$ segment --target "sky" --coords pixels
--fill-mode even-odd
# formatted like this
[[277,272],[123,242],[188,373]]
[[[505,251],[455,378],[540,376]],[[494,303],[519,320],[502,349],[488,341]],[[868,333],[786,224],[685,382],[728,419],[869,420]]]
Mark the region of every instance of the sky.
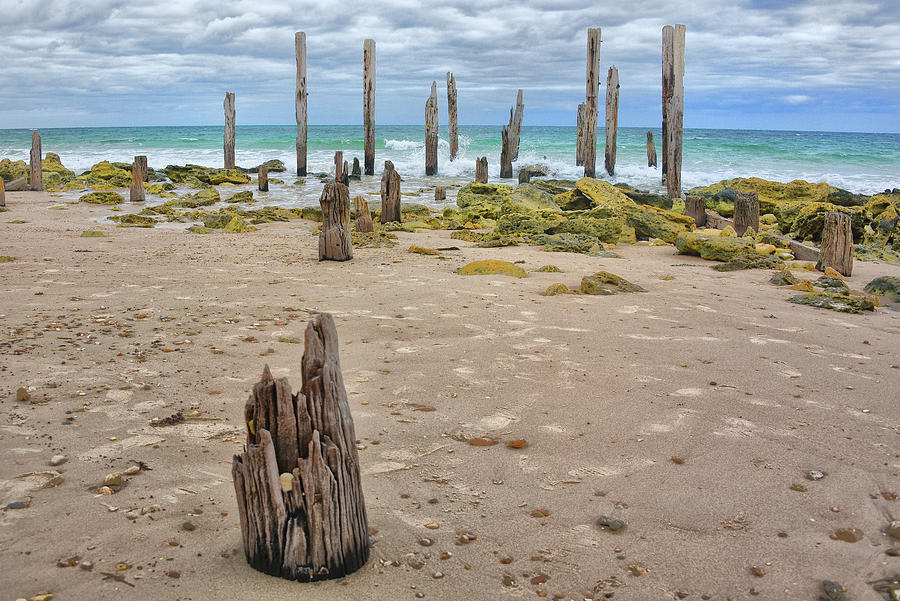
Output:
[[0,0],[0,44],[4,50],[0,78],[0,128],[167,125],[216,125],[222,123],[224,91],[236,92],[237,125],[294,123],[294,32],[307,32],[309,124],[361,124],[363,40],[376,40],[376,124],[422,124],[431,82],[437,79],[442,123],[446,114],[446,71],[452,71],[458,84],[460,124],[504,124],[519,87],[525,91],[525,125],[575,125],[577,103],[583,102],[587,27],[602,28],[600,97],[604,99],[607,68],[617,65],[620,82],[619,125],[646,127],[660,123],[661,29],[666,24],[686,24],[685,127],[900,132],[900,0],[643,0],[604,3],[593,0],[470,0],[354,2],[287,0]]

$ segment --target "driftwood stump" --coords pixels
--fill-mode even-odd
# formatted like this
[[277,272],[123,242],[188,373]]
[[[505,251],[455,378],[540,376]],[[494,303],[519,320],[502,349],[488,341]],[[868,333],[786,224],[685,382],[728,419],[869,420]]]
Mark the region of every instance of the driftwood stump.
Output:
[[823,271],[828,267],[847,277],[852,276],[853,260],[853,242],[851,217],[847,214],[835,211],[831,211],[826,214],[822,237],[821,248],[819,258],[816,264],[816,269]]
[[576,134],[577,138],[576,143],[576,166],[582,166],[584,161],[583,157],[584,139],[584,134],[587,103],[579,103],[577,111],[577,117]]
[[430,176],[436,175],[438,171],[438,115],[437,92],[436,82],[433,82],[430,95],[426,103],[425,118],[426,124],[425,147],[425,175]]
[[434,196],[435,200],[446,200],[446,188],[442,186],[436,186],[434,192]]
[[502,129],[502,143],[500,159],[500,178],[512,178],[511,140],[511,134],[509,125],[504,125]]
[[331,315],[319,313],[307,326],[302,364],[302,388],[293,396],[286,377],[275,381],[267,365],[246,404],[247,446],[242,454],[234,456],[232,469],[245,555],[249,564],[259,571],[291,580],[312,581],[343,577],[363,566],[368,559],[369,545],[367,519],[360,474],[355,432],[340,369],[337,332]]
[[353,158],[352,170],[350,174],[350,178],[357,180],[361,179],[361,169],[359,159],[356,157]]
[[582,150],[583,163],[584,167],[584,176],[594,178],[596,173],[596,131],[597,117],[596,110],[587,105],[585,109],[585,125],[584,146]]
[[32,145],[30,153],[29,172],[29,186],[32,191],[44,191],[42,172],[42,158],[41,137],[38,131],[34,130],[32,137]]
[[655,145],[652,131],[647,130],[647,161],[648,167],[657,167],[657,157]]
[[235,94],[227,91],[224,102],[225,121],[224,142],[224,167],[227,169],[235,169]]
[[5,192],[5,184],[4,180],[0,177],[0,207],[5,207],[6,205]]
[[481,157],[476,159],[475,183],[488,183],[488,162],[486,157]]
[[130,201],[136,202],[145,200],[145,191],[142,183],[147,179],[148,167],[148,161],[147,156],[139,155],[134,157],[131,174],[132,176],[130,191]]
[[375,153],[375,97],[376,75],[376,48],[375,41],[367,38],[364,42],[363,62],[364,72],[364,165],[365,175],[374,175]]
[[308,112],[307,105],[308,94],[307,89],[306,36],[305,32],[295,32],[296,74],[295,97],[295,107],[297,128],[296,149],[297,175],[301,177],[307,175]]
[[759,202],[758,193],[754,192],[748,193],[736,192],[734,202],[734,229],[738,236],[742,236],[746,231],[748,227],[752,227],[755,232],[759,232]]
[[258,167],[258,191],[268,191],[268,167],[261,163]]
[[374,232],[374,226],[370,210],[365,199],[362,195],[355,196],[355,207],[357,218],[356,227],[356,231],[360,233],[369,233]]
[[510,135],[511,148],[510,146],[511,161],[515,161],[518,159],[520,142],[521,130],[524,115],[523,90],[520,88],[517,92],[517,99],[514,113],[510,122]]
[[605,169],[609,175],[614,175],[616,159],[617,133],[619,93],[620,86],[619,81],[618,71],[615,66],[611,66],[608,72],[606,106],[606,127],[605,132],[606,136],[605,151]]
[[530,183],[531,176],[531,172],[527,169],[523,169],[518,172],[518,184],[525,184]]
[[702,196],[687,196],[685,203],[685,214],[694,219],[697,227],[701,227],[705,226],[707,222],[706,205],[706,199]]
[[400,178],[391,161],[385,161],[384,170],[381,181],[381,196],[382,206],[380,223],[384,224],[390,222],[401,222]]
[[338,181],[326,183],[320,198],[320,203],[323,221],[319,237],[319,260],[326,260],[345,261],[353,258],[350,221],[349,188]]
[[450,157],[450,161],[456,160],[458,152],[458,111],[456,82],[452,72],[447,72],[446,78],[447,82],[448,108],[448,129]]
[[344,160],[342,169],[341,178],[341,183],[342,183],[349,188],[349,166],[348,161]]

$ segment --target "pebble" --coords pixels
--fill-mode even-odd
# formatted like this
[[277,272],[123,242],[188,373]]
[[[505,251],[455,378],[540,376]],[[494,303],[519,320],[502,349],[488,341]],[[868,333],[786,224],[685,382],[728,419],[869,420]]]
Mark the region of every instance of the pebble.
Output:
[[809,480],[816,481],[823,479],[826,475],[824,472],[816,470],[812,470],[807,473],[807,477]]
[[79,566],[81,569],[89,571],[93,569],[93,562],[85,560],[80,563]]
[[61,465],[66,462],[68,458],[64,455],[55,455],[49,460],[49,465],[54,466]]
[[188,531],[194,531],[196,528],[196,526],[190,522],[184,522],[182,525],[183,530]]
[[845,601],[846,597],[844,593],[845,589],[838,583],[834,581],[826,580],[823,583],[823,588],[825,593],[830,601]]
[[104,484],[106,486],[120,486],[122,483],[122,473],[110,473],[105,477]]
[[896,539],[900,539],[900,520],[896,520],[891,522],[889,526],[887,531],[889,535]]
[[14,501],[9,503],[6,507],[8,509],[25,509],[27,506],[25,502],[19,501]]
[[16,394],[16,400],[19,402],[27,402],[31,400],[31,396],[27,389],[23,387],[18,387]]
[[424,593],[420,591],[421,592],[416,592],[415,595],[416,598],[424,598],[425,596],[425,594]]
[[885,551],[886,555],[893,557],[897,557],[900,556],[900,549],[894,548],[890,548]]
[[613,531],[618,531],[622,529],[626,526],[625,522],[612,517],[604,516],[599,516],[597,520],[598,524],[606,527]]
[[139,473],[141,469],[139,465],[133,465],[126,469],[124,473],[127,475],[135,475]]
[[432,574],[434,579],[440,579],[444,577],[444,575],[442,572],[438,571],[437,571]]
[[96,493],[102,495],[112,495],[113,491],[107,486],[102,486],[102,487],[97,488]]
[[424,547],[429,547],[433,545],[434,541],[432,539],[425,537],[423,537],[418,540],[419,544]]

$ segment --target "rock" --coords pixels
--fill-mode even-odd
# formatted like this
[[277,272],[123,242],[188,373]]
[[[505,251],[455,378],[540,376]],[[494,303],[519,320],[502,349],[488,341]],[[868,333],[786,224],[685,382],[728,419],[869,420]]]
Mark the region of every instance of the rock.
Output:
[[601,526],[607,528],[613,532],[617,532],[625,528],[626,524],[624,521],[612,517],[604,516],[598,516],[597,523]]
[[99,180],[103,181],[114,187],[119,188],[130,186],[131,180],[130,164],[127,170],[107,161],[101,161],[91,167],[90,171],[84,174],[85,180],[89,183],[93,183]]
[[110,473],[105,477],[104,481],[104,485],[109,487],[116,486],[121,486],[123,481],[122,474],[120,473]]
[[549,286],[542,294],[544,296],[555,296],[561,294],[576,294],[577,292],[569,289],[565,284],[560,283],[556,283]]
[[6,183],[23,177],[28,178],[29,174],[28,164],[24,160],[12,161],[8,158],[3,158],[0,162],[0,176]]
[[247,224],[245,220],[239,215],[234,215],[224,228],[224,232],[229,234],[250,232],[259,229],[251,225]]
[[790,286],[790,290],[794,290],[808,292],[814,292],[815,290],[811,280],[800,280],[798,283]]
[[624,183],[618,183],[613,186],[620,189],[627,196],[638,204],[649,205],[668,210],[672,210],[674,205],[673,199],[663,195],[637,190]]
[[182,524],[182,529],[185,531],[189,531],[187,532],[193,531],[197,528],[196,527],[195,525],[188,521],[187,521]]
[[134,475],[138,474],[141,470],[141,467],[138,465],[133,465],[131,466],[124,471],[125,475]]
[[[761,243],[756,243],[756,250],[757,254],[764,255],[768,255],[776,253],[777,247],[772,244]],[[751,228],[748,228],[748,232]],[[746,239],[746,233],[744,237]]]
[[440,255],[441,253],[436,250],[420,246],[412,245],[407,250],[407,252],[416,254],[429,255]]
[[229,224],[234,215],[229,213],[214,213],[203,216],[203,227],[210,229],[223,229]]
[[900,277],[896,276],[881,276],[872,280],[864,287],[864,291],[869,294],[883,296],[895,303],[900,303]]
[[471,182],[459,190],[457,197],[457,205],[461,210],[475,205],[488,204],[494,205],[498,208],[506,198],[511,194],[513,190],[510,186],[498,184],[494,184]]
[[108,217],[110,220],[118,223],[118,227],[135,227],[150,228],[155,227],[157,220],[151,216],[139,214],[126,214],[122,215],[116,215]]
[[544,165],[533,164],[523,167],[519,169],[519,173],[525,173],[532,177],[546,177],[549,173],[549,168]]
[[774,274],[770,279],[770,283],[779,286],[791,286],[799,284],[799,279],[787,270],[780,270]]
[[247,190],[235,194],[229,198],[224,200],[227,203],[241,203],[239,202],[249,203],[254,202],[253,191]]
[[323,218],[322,219],[322,215],[321,208],[317,207],[304,207],[302,210],[302,218],[305,219],[321,223]]
[[853,296],[846,294],[827,292],[814,292],[806,294],[795,296],[789,299],[791,303],[806,305],[817,308],[828,309],[834,310],[839,312],[854,313],[861,313],[864,311],[873,311],[877,305],[877,298],[869,296]]
[[6,504],[6,509],[12,510],[23,509],[27,508],[27,503],[22,501],[14,501]]
[[730,261],[738,257],[755,252],[755,245],[750,241],[741,238],[717,235],[713,235],[697,232],[686,232],[679,235],[674,242],[679,254],[697,255],[704,259],[722,261]]
[[241,172],[236,169],[218,169],[189,164],[184,166],[169,165],[162,170],[171,181],[177,183],[189,183],[192,179],[205,184],[216,185],[224,183],[239,184],[245,184],[250,182],[251,178],[246,174]]
[[900,520],[895,520],[890,523],[888,527],[887,532],[890,536],[896,539],[900,539]]
[[826,289],[828,291],[842,292],[849,291],[849,287],[842,278],[827,275],[823,275],[814,281],[814,286]]
[[502,210],[504,214],[518,209],[541,210],[560,211],[560,207],[555,202],[552,195],[546,191],[536,186],[525,183],[517,186],[505,199],[502,204]]
[[458,269],[456,272],[462,275],[505,275],[513,277],[523,278],[528,276],[523,268],[506,261],[498,260],[480,260],[468,264]]
[[96,191],[85,194],[79,198],[79,202],[84,202],[92,204],[110,205],[123,204],[124,200],[123,196],[115,192],[105,191]]
[[845,590],[840,584],[834,581],[826,580],[822,584],[826,597],[826,601],[846,601]]
[[25,387],[19,387],[16,392],[16,401],[21,402],[26,402],[30,401],[31,397],[30,393],[29,393]]
[[50,459],[49,464],[51,466],[58,466],[63,464],[67,461],[67,457],[64,455],[55,455]]
[[738,256],[731,260],[712,267],[715,270],[723,272],[750,269],[783,269],[785,265],[782,259],[776,256],[769,255],[747,254]]
[[597,239],[588,235],[578,234],[563,233],[552,235],[544,234],[531,236],[529,241],[533,244],[538,244],[543,245],[543,250],[550,252],[571,252],[585,254],[596,254],[602,250]]
[[545,272],[558,273],[563,271],[555,265],[545,265],[534,271],[538,272]]
[[644,288],[614,274],[605,271],[601,271],[592,275],[583,277],[581,284],[581,291],[583,294],[596,295],[604,295],[615,294],[619,292],[629,293],[636,292],[647,292]]

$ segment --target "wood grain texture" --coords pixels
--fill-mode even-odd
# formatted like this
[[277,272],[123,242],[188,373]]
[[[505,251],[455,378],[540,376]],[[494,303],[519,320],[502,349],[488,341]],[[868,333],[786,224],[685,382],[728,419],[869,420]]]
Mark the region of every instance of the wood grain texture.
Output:
[[381,224],[392,222],[401,222],[401,179],[399,174],[395,169],[392,161],[385,161],[384,169],[381,181],[381,194],[382,208],[380,220]]
[[38,130],[33,131],[29,167],[29,186],[32,191],[43,191],[42,156],[41,137]]
[[225,122],[224,141],[224,167],[227,169],[235,169],[235,97],[234,93],[226,92],[224,103]]
[[511,140],[510,127],[509,125],[504,125],[501,134],[502,140],[500,160],[500,178],[512,178]]
[[319,237],[319,260],[345,261],[353,258],[350,219],[349,188],[339,181],[325,183],[320,200],[323,220]]
[[584,171],[584,176],[593,178],[596,174],[596,129],[597,117],[596,110],[589,105],[585,106],[585,127],[584,146],[582,152]]
[[321,312],[308,324],[305,336],[305,351],[301,362],[302,384],[300,392],[293,394],[286,377],[275,381],[267,365],[246,404],[247,444],[242,454],[234,456],[232,468],[245,555],[249,564],[259,571],[292,580],[311,581],[343,577],[363,566],[369,555],[368,525],[361,481],[354,426],[342,378],[338,354],[338,339],[332,316]]
[[735,231],[738,236],[742,236],[746,231],[748,227],[752,227],[755,233],[759,231],[759,198],[757,192],[745,193],[736,190],[734,201],[734,214],[733,218]]
[[671,25],[667,25],[662,28],[662,119],[661,152],[663,158],[662,173],[662,184],[666,183],[668,147],[669,134],[668,130],[669,114],[669,105],[672,95],[672,80],[674,76],[673,61],[673,45],[674,29]]
[[434,200],[446,200],[446,188],[442,186],[437,186],[434,190]]
[[357,218],[356,225],[356,231],[362,233],[369,233],[374,232],[374,225],[370,209],[364,196],[358,195],[354,198]]
[[452,72],[447,72],[448,118],[448,131],[450,151],[450,161],[455,160],[458,154],[458,111],[456,82]]
[[268,167],[262,163],[258,167],[258,191],[269,191],[268,180]]
[[667,126],[666,147],[666,153],[663,159],[666,170],[665,180],[667,188],[667,193],[670,198],[680,198],[681,194],[682,130],[682,121],[681,102],[679,96],[673,96],[669,101],[669,113]]
[[587,103],[579,103],[577,113],[576,136],[576,166],[582,166],[584,163],[583,155],[584,149],[585,125]]
[[145,200],[145,191],[142,183],[147,179],[148,169],[148,161],[147,156],[139,155],[134,157],[131,174],[130,201],[137,202]]
[[517,90],[517,99],[513,115],[510,121],[511,140],[511,161],[516,161],[518,158],[522,124],[524,116],[523,89]]
[[307,176],[308,111],[307,68],[306,36],[305,32],[296,32],[295,38],[296,74],[295,99],[295,107],[297,128],[296,153],[297,176]]
[[476,159],[475,182],[480,183],[488,183],[488,164],[487,157],[481,157]]
[[615,66],[611,66],[608,71],[606,105],[606,117],[605,132],[606,136],[605,147],[605,169],[609,175],[614,175],[616,159],[616,147],[619,92],[620,89],[618,71]]
[[706,203],[705,197],[701,196],[687,196],[685,203],[685,214],[694,219],[697,227],[702,227],[707,224]]
[[596,112],[598,108],[599,84],[600,60],[601,36],[601,28],[589,28],[587,32],[586,78],[586,103]]
[[354,156],[352,166],[352,170],[349,176],[353,179],[359,180],[362,174],[361,169],[360,163],[358,158]]
[[375,41],[367,38],[364,42],[363,62],[364,76],[364,104],[363,108],[364,118],[364,167],[365,175],[374,175],[375,153],[375,97],[376,75],[376,48]]
[[0,207],[5,207],[6,205],[5,188],[5,184],[4,180],[0,177]]
[[852,273],[854,256],[851,216],[837,211],[831,211],[826,214],[823,231],[820,255],[815,268],[823,272],[828,266],[842,275],[850,277]]
[[647,161],[648,167],[657,167],[657,155],[652,131],[648,130],[646,135],[647,153]]
[[433,81],[429,98],[426,102],[425,117],[426,128],[425,141],[425,176],[431,176],[436,175],[438,171],[438,115],[437,92],[436,82]]

